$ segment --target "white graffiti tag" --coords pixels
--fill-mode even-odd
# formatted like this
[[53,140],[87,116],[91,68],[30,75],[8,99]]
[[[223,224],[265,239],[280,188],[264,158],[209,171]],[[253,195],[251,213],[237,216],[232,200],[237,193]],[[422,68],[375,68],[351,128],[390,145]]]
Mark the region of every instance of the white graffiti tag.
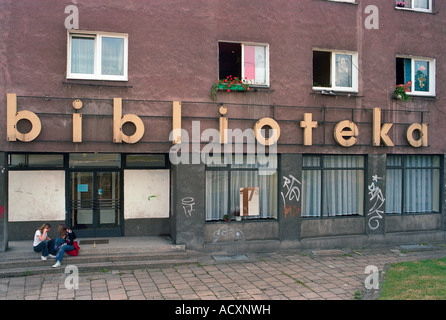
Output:
[[186,217],[190,217],[191,216],[193,211],[195,211],[194,207],[195,203],[195,199],[191,197],[187,197],[182,199],[182,204],[184,212]]
[[375,230],[378,229],[380,224],[379,219],[382,219],[382,215],[385,212],[381,209],[385,203],[385,199],[382,193],[381,189],[378,185],[378,180],[383,179],[374,174],[372,177],[372,183],[368,187],[370,197],[368,201],[374,201],[372,208],[368,211],[368,216],[370,216],[368,220],[368,225],[371,230]]
[[285,195],[284,194],[282,191],[281,194],[285,207],[286,200],[290,201],[295,200],[298,202],[300,199],[300,190],[298,186],[299,185],[301,185],[301,182],[297,180],[294,176],[290,175],[289,174],[289,178],[284,176],[283,177],[284,182],[283,184],[283,188],[286,188],[287,191]]

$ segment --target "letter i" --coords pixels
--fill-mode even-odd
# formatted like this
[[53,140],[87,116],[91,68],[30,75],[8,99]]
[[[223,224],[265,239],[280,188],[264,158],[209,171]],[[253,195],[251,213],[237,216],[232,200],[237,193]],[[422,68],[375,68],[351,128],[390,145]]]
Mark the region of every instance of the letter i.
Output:
[[[82,141],[82,114],[80,113],[74,113],[73,116],[73,143],[83,142]],[[82,108],[82,101],[78,99],[77,99],[73,101],[73,107],[77,110],[78,110]]]
[[219,108],[220,118],[219,124],[220,138],[220,143],[223,144],[227,144],[228,140],[228,131],[227,133],[228,127],[228,119],[226,115],[228,110],[226,106],[222,106]]

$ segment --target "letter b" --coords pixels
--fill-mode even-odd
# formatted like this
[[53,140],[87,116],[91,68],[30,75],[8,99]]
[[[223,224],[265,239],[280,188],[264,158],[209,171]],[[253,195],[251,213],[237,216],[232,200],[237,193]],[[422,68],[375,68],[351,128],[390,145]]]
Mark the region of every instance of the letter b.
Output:
[[[40,134],[41,130],[41,122],[38,116],[34,113],[30,111],[25,110],[17,112],[17,98],[16,94],[12,93],[13,94],[7,94],[7,141],[15,141],[19,140],[24,142],[28,142],[32,141]],[[32,129],[27,133],[21,133],[17,128],[17,123],[21,120],[27,120],[32,124]]]

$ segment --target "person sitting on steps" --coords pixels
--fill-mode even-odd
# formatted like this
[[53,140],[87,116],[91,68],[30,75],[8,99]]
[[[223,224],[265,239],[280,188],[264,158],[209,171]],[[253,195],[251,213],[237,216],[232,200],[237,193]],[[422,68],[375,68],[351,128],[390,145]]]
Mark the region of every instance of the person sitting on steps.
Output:
[[48,233],[51,229],[51,225],[48,223],[44,223],[40,228],[36,230],[34,237],[33,248],[35,252],[42,252],[41,259],[41,260],[46,261],[48,257],[55,258],[55,256],[51,254],[49,254],[48,247],[48,241],[51,240],[48,236]]
[[70,251],[75,249],[74,242],[77,241],[75,233],[71,230],[66,226],[66,225],[62,224],[58,226],[59,238],[56,239],[56,245],[55,245],[58,249],[58,251],[56,257],[56,263],[51,267],[55,268],[60,267],[63,256],[65,252],[66,251]]

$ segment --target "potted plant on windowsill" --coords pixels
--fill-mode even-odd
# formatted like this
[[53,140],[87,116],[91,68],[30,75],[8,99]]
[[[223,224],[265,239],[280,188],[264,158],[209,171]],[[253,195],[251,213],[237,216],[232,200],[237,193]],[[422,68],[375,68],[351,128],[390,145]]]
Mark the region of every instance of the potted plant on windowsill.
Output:
[[399,7],[404,8],[406,6],[405,2],[401,1],[397,1],[399,2],[396,2],[396,6]]
[[225,91],[229,92],[234,91],[249,91],[249,85],[245,78],[245,80],[241,80],[240,78],[230,75],[225,79],[220,80],[216,83],[213,84],[211,88],[210,97],[212,101],[216,101],[217,99],[217,92],[220,91]]
[[237,217],[236,218],[236,221],[241,221],[242,219],[241,215],[240,214],[240,210],[238,209],[233,212],[233,216]]
[[398,100],[405,101],[410,101],[411,99],[407,94],[407,92],[410,92],[411,81],[409,81],[404,85],[397,85],[397,86],[393,93],[393,97]]

